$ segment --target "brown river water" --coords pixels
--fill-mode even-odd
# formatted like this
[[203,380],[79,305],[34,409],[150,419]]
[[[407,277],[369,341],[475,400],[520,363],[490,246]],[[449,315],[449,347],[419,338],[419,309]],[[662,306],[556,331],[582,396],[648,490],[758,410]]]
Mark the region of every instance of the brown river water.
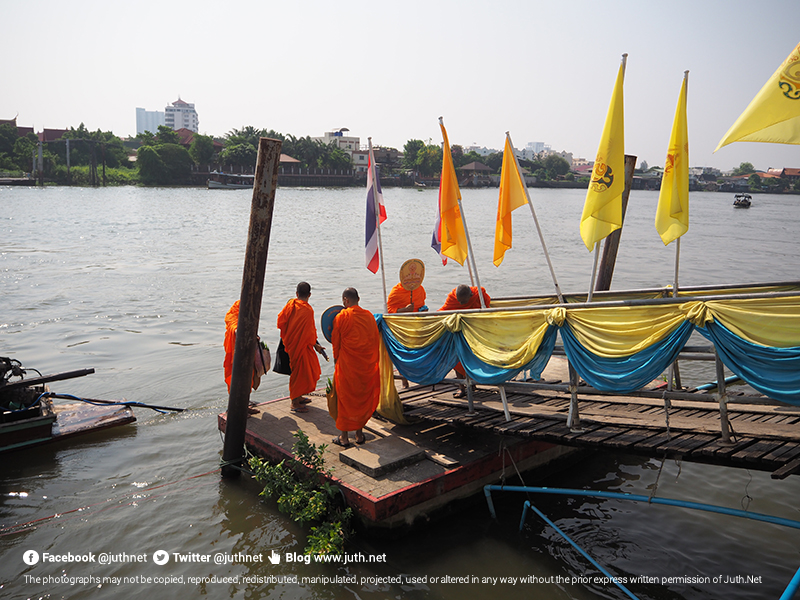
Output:
[[[222,443],[216,419],[228,401],[222,375],[224,315],[239,293],[252,192],[196,189],[82,188],[0,188],[0,353],[47,373],[94,367],[95,375],[50,385],[54,391],[96,398],[117,398],[189,409],[181,414],[159,414],[136,408],[137,424],[73,441],[4,455],[0,459],[0,598],[187,598],[440,599],[502,598],[579,599],[628,597],[613,586],[595,578],[602,575],[542,521],[530,516],[522,532],[517,532],[524,496],[495,496],[499,519],[492,520],[482,498],[399,539],[358,536],[348,545],[349,564],[286,562],[303,551],[306,533],[257,496],[259,489],[251,480],[223,481],[218,472]],[[534,503],[616,577],[651,579],[628,587],[641,599],[778,598],[800,565],[800,534],[795,530],[710,513],[600,499],[540,497]],[[274,350],[278,342],[275,317],[300,280],[310,281],[316,316],[339,301],[344,287],[356,286],[367,309],[382,310],[382,279],[364,268],[364,189],[278,189],[259,332]],[[733,210],[731,194],[693,193],[691,223],[681,247],[681,285],[692,285],[800,280],[800,197],[757,194],[750,210]],[[772,481],[769,474],[597,452],[549,478],[525,483],[634,493],[682,499],[798,519],[800,478]],[[484,287],[495,297],[552,292],[552,284],[527,207],[514,213],[514,246],[499,269],[491,264],[498,190],[463,190],[464,207]],[[455,285],[468,282],[467,270],[453,263],[443,267],[429,246],[438,190],[384,189],[388,218],[382,229],[388,286],[395,284],[400,264],[410,257],[425,260],[428,305],[437,308]],[[632,192],[612,290],[660,286],[673,281],[675,246],[664,248],[653,226],[657,192]],[[588,290],[593,259],[578,237],[584,190],[535,190],[530,190],[563,291]],[[264,401],[288,394],[287,378],[269,373],[252,400]],[[713,367],[691,363],[682,372],[685,383],[712,381]],[[169,553],[167,565],[153,562],[158,551]],[[43,558],[35,564],[26,563],[32,549]],[[267,560],[273,551],[283,558],[277,566]],[[332,375],[332,363],[323,363],[323,378]]]

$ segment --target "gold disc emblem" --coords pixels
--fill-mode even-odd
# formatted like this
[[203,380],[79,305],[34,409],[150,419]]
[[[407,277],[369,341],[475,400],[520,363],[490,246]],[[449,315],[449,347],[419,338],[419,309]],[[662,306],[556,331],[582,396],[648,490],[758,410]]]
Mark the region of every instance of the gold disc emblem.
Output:
[[603,192],[610,188],[613,184],[614,179],[614,175],[610,166],[604,163],[598,162],[594,164],[590,186],[593,191],[598,192]]

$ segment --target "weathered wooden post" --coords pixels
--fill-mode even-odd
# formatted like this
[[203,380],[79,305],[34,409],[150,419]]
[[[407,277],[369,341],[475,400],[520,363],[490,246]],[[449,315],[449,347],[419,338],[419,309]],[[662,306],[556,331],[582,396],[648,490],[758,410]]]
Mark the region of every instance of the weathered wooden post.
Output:
[[260,138],[247,243],[245,254],[238,323],[227,413],[227,421],[222,460],[222,476],[230,478],[238,477],[240,472],[238,468],[243,459],[248,405],[250,395],[255,352],[274,203],[281,146],[281,141],[267,138]]
[[[611,282],[613,275],[622,229],[620,228],[611,233],[606,239],[603,245],[603,250],[594,291],[606,291],[610,289]],[[632,180],[637,158],[636,156],[625,155],[625,185],[622,197],[622,214],[623,224],[631,189]]]

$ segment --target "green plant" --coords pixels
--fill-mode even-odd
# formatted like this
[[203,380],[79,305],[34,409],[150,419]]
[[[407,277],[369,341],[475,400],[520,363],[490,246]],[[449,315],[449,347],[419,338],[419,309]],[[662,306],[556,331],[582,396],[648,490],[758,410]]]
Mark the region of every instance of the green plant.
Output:
[[324,479],[330,474],[330,470],[325,470],[324,453],[327,445],[315,446],[300,429],[294,436],[296,440],[293,449],[294,459],[283,460],[276,465],[269,464],[257,457],[252,457],[248,463],[256,480],[265,486],[259,496],[266,498],[275,498],[279,509],[302,526],[313,523],[305,550],[305,554],[343,554],[344,544],[350,533],[349,523],[352,517],[351,509],[341,507],[339,489]]

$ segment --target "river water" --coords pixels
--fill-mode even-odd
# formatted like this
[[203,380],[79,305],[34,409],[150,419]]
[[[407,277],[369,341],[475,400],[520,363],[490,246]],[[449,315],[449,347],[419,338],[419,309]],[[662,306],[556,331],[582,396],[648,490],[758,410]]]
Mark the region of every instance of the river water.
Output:
[[[600,574],[538,518],[530,516],[522,534],[517,532],[523,496],[497,496],[498,521],[491,521],[482,499],[401,539],[355,537],[348,551],[386,561],[339,566],[299,563],[213,564],[214,553],[248,555],[303,552],[306,533],[257,496],[258,488],[251,480],[222,481],[217,471],[222,445],[215,416],[226,408],[227,395],[222,376],[224,315],[239,293],[250,206],[250,190],[99,188],[0,188],[0,353],[47,373],[92,367],[94,375],[50,385],[54,391],[99,398],[116,398],[186,408],[186,413],[162,415],[138,408],[136,424],[73,441],[4,455],[0,464],[0,595],[4,598],[161,598],[186,597],[359,599],[455,599],[492,597],[557,599],[624,598],[622,591],[592,579]],[[629,585],[638,598],[778,598],[800,564],[800,546],[797,531],[719,515],[615,501],[537,497],[535,504],[617,577],[655,577],[657,582]],[[382,310],[382,279],[364,269],[364,189],[279,189],[277,193],[259,333],[274,349],[277,344],[276,316],[300,280],[310,281],[316,314],[337,303],[345,286],[356,286],[367,309]],[[797,280],[800,210],[796,196],[757,195],[750,210],[734,210],[730,194],[693,193],[691,225],[681,244],[681,285]],[[627,492],[704,502],[797,519],[800,480],[771,481],[769,474],[596,452],[574,467],[536,484]],[[499,269],[491,265],[497,190],[463,191],[464,207],[484,286],[495,297],[552,292],[553,287],[527,207],[514,213],[514,246]],[[453,263],[443,267],[429,246],[438,190],[385,189],[388,219],[382,228],[388,286],[394,285],[401,262],[411,257],[425,260],[428,304],[435,309],[456,284],[469,281],[466,270]],[[657,193],[632,192],[612,290],[659,286],[673,281],[675,246],[664,248],[653,226]],[[584,190],[531,190],[561,288],[568,293],[587,290],[593,259],[580,240],[578,229]],[[108,564],[66,562],[26,564],[22,556],[29,550],[56,555],[127,554],[127,561]],[[264,401],[288,394],[287,378],[269,373],[252,399]],[[212,556],[212,562],[152,563],[156,549],[183,555]],[[291,582],[293,577],[356,576],[356,583]],[[712,380],[711,367],[687,368],[682,376],[691,383]],[[401,574],[427,578],[415,583],[390,581]],[[536,577],[526,583],[500,582],[503,577]],[[444,577],[468,577],[473,583],[442,583]],[[699,577],[698,584],[661,579]],[[323,378],[332,375],[332,363],[323,364]],[[198,584],[189,577],[213,578]],[[239,576],[239,583],[218,581]]]

